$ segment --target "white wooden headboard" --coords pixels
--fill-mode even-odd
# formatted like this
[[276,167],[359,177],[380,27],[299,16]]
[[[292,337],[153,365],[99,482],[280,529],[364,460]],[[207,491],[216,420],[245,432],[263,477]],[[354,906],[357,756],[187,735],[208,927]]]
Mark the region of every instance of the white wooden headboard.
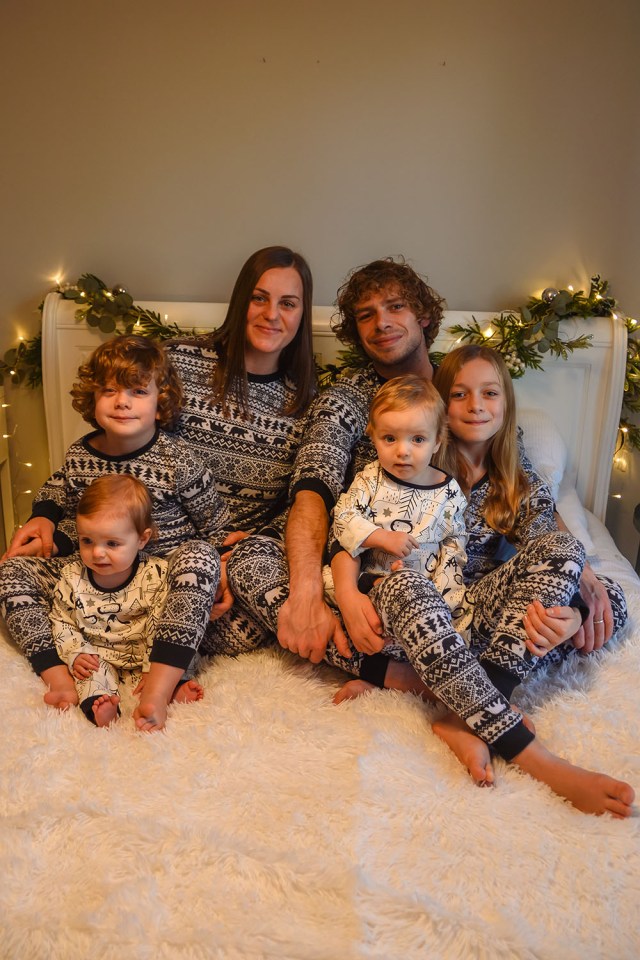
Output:
[[[563,323],[566,338],[587,334],[592,336],[592,348],[575,352],[567,362],[550,357],[544,360],[544,371],[528,371],[515,385],[518,401],[523,407],[541,409],[552,417],[565,441],[568,451],[568,472],[584,505],[604,522],[612,461],[622,400],[626,354],[626,329],[623,322],[605,318],[593,318],[586,321],[571,319]],[[88,430],[88,426],[72,408],[68,394],[80,364],[106,336],[74,320],[77,304],[51,292],[45,299],[43,314],[43,383],[51,471],[61,466],[67,446]],[[184,302],[141,302],[141,306],[154,310],[184,329],[210,330],[220,325],[226,313],[227,304]],[[333,361],[342,347],[330,328],[332,307],[313,307],[314,348],[321,362]],[[469,322],[473,316],[481,323],[491,321],[495,313],[447,311],[434,349],[449,351],[457,341],[449,331],[452,325]]]

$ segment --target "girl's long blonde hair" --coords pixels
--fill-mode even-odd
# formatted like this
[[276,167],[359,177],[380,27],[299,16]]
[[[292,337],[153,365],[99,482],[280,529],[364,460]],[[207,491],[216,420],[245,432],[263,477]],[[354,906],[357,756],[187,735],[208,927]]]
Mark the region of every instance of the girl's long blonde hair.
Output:
[[[500,381],[504,398],[504,419],[501,427],[490,442],[486,460],[489,488],[483,511],[484,518],[491,528],[511,539],[514,535],[519,511],[523,505],[528,509],[530,488],[528,479],[521,465],[516,434],[516,403],[511,378],[503,358],[495,351],[485,346],[468,344],[451,351],[444,359],[434,375],[434,383],[448,408],[453,384],[460,370],[469,362],[476,359],[482,359],[492,364]],[[450,443],[438,453],[434,461],[438,467],[456,478],[467,497],[470,493],[472,472],[470,464],[458,447],[455,436],[450,433]]]

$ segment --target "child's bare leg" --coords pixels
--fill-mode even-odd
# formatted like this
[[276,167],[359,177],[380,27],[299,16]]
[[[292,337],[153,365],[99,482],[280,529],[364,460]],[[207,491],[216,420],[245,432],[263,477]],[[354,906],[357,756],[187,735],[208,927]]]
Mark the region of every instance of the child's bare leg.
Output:
[[183,669],[156,662],[152,662],[146,678],[140,701],[133,714],[136,725],[140,730],[151,732],[163,729],[166,722],[167,708],[178,682],[184,673]]
[[448,745],[460,762],[468,771],[475,783],[481,786],[491,786],[494,782],[494,772],[489,748],[485,742],[472,732],[462,719],[452,712],[448,712],[445,716],[433,722],[432,727],[433,731]]
[[96,725],[99,727],[106,727],[116,720],[118,715],[118,705],[120,701],[119,696],[105,694],[100,696],[96,697],[91,706]]
[[44,702],[60,710],[65,710],[72,706],[77,705],[79,700],[74,681],[65,663],[41,671],[40,677],[49,689],[44,695]]
[[172,702],[183,703],[191,703],[203,699],[204,695],[204,688],[193,678],[182,683],[177,686],[172,697]]
[[536,779],[547,784],[553,791],[568,800],[578,809],[586,813],[602,814],[607,812],[620,819],[630,816],[635,796],[633,788],[628,784],[605,775],[580,768],[552,754],[536,739],[511,761]]
[[[399,661],[389,658],[384,681],[384,689],[392,689],[404,692],[412,692],[417,694],[427,701],[437,702],[437,698],[422,681],[409,661]],[[376,689],[375,685],[361,679],[355,679],[346,682],[334,696],[333,701],[336,705],[348,699],[354,699],[372,690]]]

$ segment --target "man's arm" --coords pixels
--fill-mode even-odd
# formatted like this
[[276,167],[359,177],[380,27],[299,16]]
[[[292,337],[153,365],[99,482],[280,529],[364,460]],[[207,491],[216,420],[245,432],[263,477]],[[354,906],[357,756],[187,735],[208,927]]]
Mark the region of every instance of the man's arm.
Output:
[[332,639],[341,654],[351,658],[352,653],[339,621],[324,601],[324,592],[321,572],[323,556],[328,534],[328,517],[324,502],[321,496],[309,490],[302,490],[297,493],[288,518],[285,538],[290,580],[290,593],[280,612],[278,622],[278,641],[282,647],[316,663],[323,659],[328,644]]

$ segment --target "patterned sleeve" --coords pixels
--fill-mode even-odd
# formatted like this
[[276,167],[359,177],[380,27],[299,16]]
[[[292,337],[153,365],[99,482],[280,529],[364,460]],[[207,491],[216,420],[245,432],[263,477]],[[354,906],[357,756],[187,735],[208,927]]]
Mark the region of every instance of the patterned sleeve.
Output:
[[467,559],[465,550],[467,537],[464,515],[467,502],[457,482],[451,478],[447,487],[448,500],[443,512],[444,525],[442,529],[439,553],[433,575],[433,582],[452,612],[454,623],[465,616],[465,595],[466,591],[463,576],[463,570]]
[[183,441],[177,441],[176,455],[179,459],[177,478],[181,503],[201,538],[208,541],[217,547],[221,547],[223,541],[231,529],[231,517],[226,503],[216,488],[213,472]]
[[367,549],[362,546],[363,541],[379,528],[372,520],[371,505],[373,490],[365,474],[361,472],[357,474],[347,492],[340,495],[334,509],[333,524],[333,535],[343,548],[353,557],[357,557]]
[[33,500],[31,517],[43,517],[50,520],[56,526],[65,515],[67,500],[67,481],[66,472],[64,466],[45,481]]
[[339,378],[336,383],[321,393],[312,406],[307,427],[295,460],[290,487],[291,499],[299,490],[311,490],[321,495],[329,512],[343,489],[345,479],[355,445],[365,432],[371,391],[366,391],[365,374],[357,374],[353,376],[345,375]]
[[54,589],[52,609],[50,615],[53,639],[59,656],[71,670],[75,659],[79,654],[84,653],[98,654],[98,650],[85,640],[84,636],[77,626],[73,614],[75,607],[75,594],[73,570],[76,565],[71,563],[68,567],[63,569],[62,573]]
[[77,535],[75,521],[75,517],[68,516],[69,506],[69,494],[68,477],[65,464],[44,483],[33,500],[31,518],[42,517],[51,521],[55,528],[53,539],[59,556],[67,556],[73,553],[77,548]]
[[558,529],[554,514],[555,505],[551,491],[548,485],[535,471],[527,457],[523,456],[521,462],[530,484],[529,503],[521,506],[512,543],[519,549],[533,539],[543,534]]

